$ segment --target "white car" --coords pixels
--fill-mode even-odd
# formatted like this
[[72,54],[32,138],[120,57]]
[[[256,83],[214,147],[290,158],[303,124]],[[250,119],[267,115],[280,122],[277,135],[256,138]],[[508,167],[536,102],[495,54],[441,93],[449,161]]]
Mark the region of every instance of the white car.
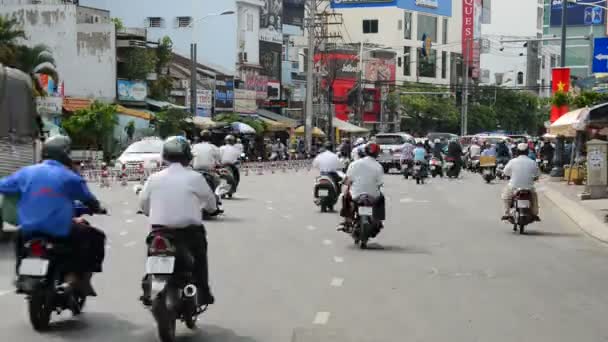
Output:
[[141,140],[130,145],[121,155],[116,161],[115,165],[115,169],[120,170],[122,169],[124,165],[129,173],[134,173],[143,165],[145,169],[153,169],[161,165],[162,165],[162,154],[163,140],[156,138],[149,138]]

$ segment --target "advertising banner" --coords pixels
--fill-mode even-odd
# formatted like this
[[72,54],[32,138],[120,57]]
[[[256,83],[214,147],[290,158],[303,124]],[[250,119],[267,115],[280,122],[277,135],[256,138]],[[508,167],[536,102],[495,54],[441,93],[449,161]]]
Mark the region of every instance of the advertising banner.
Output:
[[[196,116],[211,117],[211,111],[213,104],[213,91],[206,89],[197,89],[197,109]],[[185,106],[189,108],[190,106],[190,98],[191,96],[189,90],[186,94],[186,102]]]
[[[571,73],[570,68],[553,68],[552,73],[552,94],[559,92],[568,93],[570,89],[570,75]],[[569,109],[568,104],[560,107],[552,106],[551,110],[550,121],[553,123],[563,115],[567,113]]]
[[397,6],[397,0],[331,0],[331,8],[339,8],[360,7],[374,7]]
[[481,18],[483,10],[481,0],[463,0],[462,39],[462,51],[463,57],[469,66],[472,68],[471,73],[474,79],[479,77],[480,61],[480,50],[481,28]]
[[356,79],[358,76],[358,57],[356,52],[351,50],[333,50],[327,53],[320,53],[315,55],[314,59],[316,71],[324,77],[346,80]]
[[244,89],[256,91],[256,99],[266,99],[267,95],[268,77],[262,75],[258,75],[252,72],[251,72],[244,75],[244,85],[245,83]]
[[235,112],[239,113],[248,114],[252,114],[256,113],[257,109],[256,96],[256,91],[243,89],[234,89],[235,101]]
[[281,70],[282,44],[272,43],[264,41],[260,41],[260,64],[262,68],[261,74],[268,77],[271,81],[281,81]]
[[331,8],[350,8],[373,7],[390,7],[390,6],[412,11],[427,13],[440,16],[445,16],[450,17],[452,14],[452,0],[331,0]]
[[368,82],[395,82],[396,76],[396,67],[394,59],[389,59],[373,58],[365,61],[365,80]]
[[297,26],[302,28],[304,24],[305,4],[305,0],[283,0],[283,24]]
[[[603,25],[606,21],[606,15],[605,11],[602,7],[607,7],[607,0],[578,0],[582,3],[593,3],[601,7],[583,5],[569,2],[567,5],[567,25],[573,26]],[[562,0],[552,0],[551,5],[550,22],[550,26],[554,27],[557,26],[561,26],[562,6]]]
[[264,4],[260,16],[260,40],[268,42],[281,43],[283,42],[282,28],[283,22],[283,0],[264,0]]
[[144,102],[147,96],[147,85],[146,81],[130,80],[117,80],[118,101],[133,102]]
[[229,76],[221,76],[217,75],[216,78],[215,103],[215,112],[226,111],[234,111],[234,78]]
[[58,115],[62,114],[63,98],[61,97],[35,97],[37,109],[38,114],[43,115]]

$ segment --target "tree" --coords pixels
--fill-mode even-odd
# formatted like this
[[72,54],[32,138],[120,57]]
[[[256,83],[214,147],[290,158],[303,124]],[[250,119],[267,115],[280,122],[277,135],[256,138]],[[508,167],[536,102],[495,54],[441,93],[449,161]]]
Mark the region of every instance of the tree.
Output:
[[157,74],[157,80],[153,81],[149,83],[150,89],[150,97],[154,99],[164,101],[168,99],[171,90],[173,86],[173,81],[171,77],[168,73],[164,73],[164,71],[173,58],[173,51],[172,53],[173,43],[169,37],[165,36],[159,42],[158,46],[155,50],[156,58],[156,65],[155,69]]
[[116,105],[109,105],[96,101],[88,108],[76,111],[74,114],[62,122],[62,126],[73,140],[74,145],[84,148],[92,148],[104,150],[106,156],[110,155],[112,151],[112,141],[114,128],[118,121],[116,114]]
[[603,103],[608,102],[608,94],[589,91],[584,91],[579,94],[575,96],[570,98],[569,101],[573,108],[574,109],[586,107],[591,107]]
[[123,77],[133,80],[143,80],[147,78],[148,74],[155,70],[157,59],[154,50],[143,48],[130,48],[125,53],[124,58],[124,62],[122,66],[122,70],[119,70],[119,74]]
[[162,111],[157,113],[154,120],[154,125],[155,125],[157,134],[162,138],[166,138],[170,136],[179,134],[183,131],[188,129],[188,125],[187,120],[192,118],[192,114],[186,111],[181,109],[171,108],[166,108]]
[[44,95],[45,91],[40,85],[37,79],[36,75],[47,75],[55,80],[58,80],[58,74],[57,74],[55,61],[53,55],[45,45],[37,45],[33,47],[21,46],[17,46],[17,56],[16,67],[31,76],[38,95]]
[[114,22],[115,27],[115,31],[117,32],[123,30],[125,27],[123,23],[122,19],[118,18],[112,18],[111,20],[113,24]]
[[[421,134],[432,131],[453,132],[458,132],[459,124],[459,111],[454,102],[454,99],[445,95],[408,94],[400,96],[400,103],[402,112],[401,129],[404,130]],[[407,85],[407,90],[413,92],[445,92],[445,88],[436,87],[429,85]]]
[[0,63],[3,64],[12,66],[16,63],[17,47],[17,40],[26,38],[23,30],[17,28],[19,22],[15,19],[9,19],[8,17],[0,16]]

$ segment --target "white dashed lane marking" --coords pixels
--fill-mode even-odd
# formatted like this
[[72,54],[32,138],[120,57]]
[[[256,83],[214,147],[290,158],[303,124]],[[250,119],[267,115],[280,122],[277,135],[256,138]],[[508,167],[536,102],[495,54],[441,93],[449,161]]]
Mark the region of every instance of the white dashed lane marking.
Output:
[[344,283],[344,279],[342,278],[333,278],[331,281],[330,285],[333,287],[342,287],[343,283]]
[[312,231],[317,229],[315,226],[309,225],[307,227],[308,230]]
[[314,321],[313,319],[313,324],[318,325],[323,325],[327,324],[328,320],[329,320],[330,314],[329,312],[318,312],[315,316]]
[[126,231],[122,231],[121,233],[120,231],[120,236],[124,236],[128,235],[128,232]]
[[333,241],[331,240],[325,239],[327,240],[323,240],[323,244],[327,246],[332,245],[333,243]]
[[344,262],[344,258],[342,257],[336,256],[333,258],[334,262],[338,263],[342,263]]
[[129,224],[134,222],[135,221],[131,219],[127,219],[126,222],[126,223],[130,223]]
[[137,243],[137,241],[132,241],[127,243],[123,246],[126,247],[127,247],[127,248],[135,246]]

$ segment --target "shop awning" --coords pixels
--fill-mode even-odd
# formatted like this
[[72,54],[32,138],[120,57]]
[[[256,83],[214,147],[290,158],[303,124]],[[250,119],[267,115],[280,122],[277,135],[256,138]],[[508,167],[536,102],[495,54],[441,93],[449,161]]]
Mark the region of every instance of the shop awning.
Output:
[[[312,132],[313,137],[324,137],[326,136],[324,132],[320,129],[318,127],[314,127],[313,130],[313,134]],[[303,137],[305,129],[304,126],[300,126],[295,130],[295,134]]]
[[597,105],[589,109],[588,124],[593,127],[599,128],[603,128],[608,126],[608,102],[603,104]]
[[287,125],[287,128],[294,128],[298,126],[299,122],[296,120],[286,117],[264,109],[259,109],[255,112],[259,115],[258,116],[266,118],[272,120],[276,122],[282,123]]
[[339,129],[339,130],[347,133],[358,134],[364,134],[369,132],[369,130],[349,123],[345,121],[335,118],[333,120],[333,124],[335,128]]
[[148,121],[152,119],[154,116],[147,112],[130,108],[124,107],[120,105],[117,105],[117,112],[125,115],[143,119]]
[[68,112],[73,112],[90,107],[94,100],[83,98],[65,97],[63,101],[63,109]]
[[215,127],[219,124],[211,119],[212,118],[207,117],[203,117],[197,116],[192,118],[192,122],[198,127],[202,129],[210,129]]
[[585,119],[589,111],[589,108],[585,107],[567,113],[562,116],[552,124],[549,128],[549,133],[556,135],[562,135],[568,137],[572,137],[576,136],[576,131],[581,125]]
[[284,123],[275,121],[261,116],[259,116],[259,119],[266,124],[267,130],[273,132],[289,130],[290,126]]
[[159,109],[163,109],[168,107],[170,108],[183,109],[187,109],[187,107],[176,105],[168,102],[155,100],[148,98],[146,98],[145,103],[149,105],[155,107]]

